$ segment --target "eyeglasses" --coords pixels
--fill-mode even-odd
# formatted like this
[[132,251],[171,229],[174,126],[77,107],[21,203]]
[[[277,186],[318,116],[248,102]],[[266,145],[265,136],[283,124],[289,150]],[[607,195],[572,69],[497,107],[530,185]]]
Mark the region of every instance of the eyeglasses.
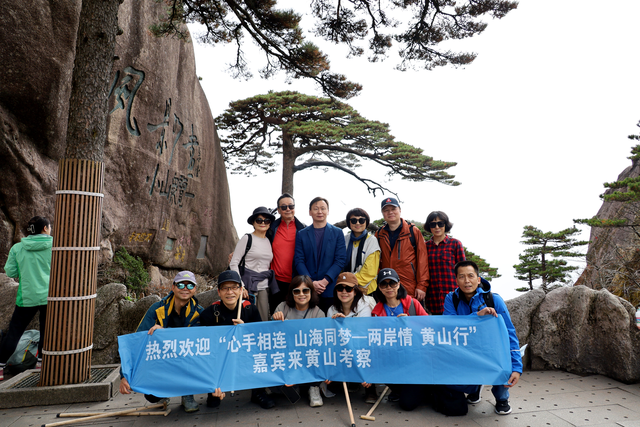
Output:
[[435,227],[443,228],[445,227],[445,223],[442,221],[434,221],[429,223],[429,228],[437,228]]
[[336,285],[335,288],[337,292],[344,292],[346,291],[348,293],[354,292],[354,287],[340,284],[341,285]]
[[218,289],[219,292],[223,292],[236,291],[240,289],[240,285],[235,285],[237,286],[231,286],[223,287]]
[[292,291],[294,295],[300,295],[301,293],[305,295],[309,295],[311,290],[310,288],[296,288]]
[[180,290],[184,289],[185,287],[189,290],[193,290],[194,289],[196,285],[190,282],[185,283],[183,282],[179,283],[175,283],[174,285]]
[[295,204],[291,204],[287,205],[280,205],[279,208],[284,211],[289,210],[294,210],[295,208]]
[[256,222],[254,223],[261,224],[265,223],[263,224],[269,225],[271,223],[271,219],[265,218],[266,219],[261,218],[257,218],[253,221]]
[[379,282],[378,287],[381,289],[385,289],[389,287],[394,288],[398,287],[399,286],[399,282],[385,281],[380,283]]
[[358,223],[361,224],[365,224],[366,222],[366,218],[362,218],[363,217],[359,218],[350,218],[350,223],[354,225]]

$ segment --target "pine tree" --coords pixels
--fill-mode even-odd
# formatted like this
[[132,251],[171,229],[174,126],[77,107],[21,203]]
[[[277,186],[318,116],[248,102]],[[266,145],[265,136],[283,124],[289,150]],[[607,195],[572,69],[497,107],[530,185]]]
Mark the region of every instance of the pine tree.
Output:
[[368,190],[374,194],[378,191],[395,193],[374,180],[359,175],[355,172],[363,159],[387,168],[389,175],[412,181],[432,180],[450,185],[460,185],[445,170],[457,164],[452,162],[438,161],[421,153],[422,149],[394,140],[387,124],[364,118],[348,104],[327,98],[305,95],[297,92],[285,91],[265,94],[230,103],[230,107],[215,120],[221,136],[221,144],[225,160],[234,173],[252,174],[253,169],[260,169],[267,173],[275,171],[276,165],[282,164],[282,192],[293,194],[293,177],[295,173],[305,169],[322,167],[336,169],[349,174],[366,185]]
[[573,236],[581,231],[574,226],[557,232],[544,232],[532,226],[524,226],[523,236],[524,240],[520,242],[529,246],[520,257],[521,263],[514,265],[518,279],[528,281],[532,289],[534,280],[542,279],[541,288],[547,293],[550,289],[550,285],[557,283],[567,283],[570,277],[570,272],[577,270],[578,266],[572,266],[563,258],[574,258],[583,257],[584,253],[574,252],[574,248],[588,244],[588,241],[578,241]]
[[361,56],[369,51],[369,61],[376,62],[386,60],[392,47],[396,47],[400,60],[397,69],[419,68],[430,69],[444,65],[462,66],[471,63],[476,57],[475,53],[450,51],[440,47],[440,43],[472,37],[483,32],[488,25],[481,20],[485,17],[500,19],[519,5],[515,0],[460,0],[455,2],[438,0],[410,1],[382,0],[374,2],[367,0],[312,0],[309,8],[304,4],[295,6],[300,11],[279,9],[276,0],[255,0],[251,1],[229,0],[166,0],[167,12],[163,20],[150,29],[156,35],[176,35],[183,38],[189,38],[184,22],[196,22],[205,26],[205,33],[199,38],[206,43],[233,43],[237,46],[235,62],[230,67],[235,76],[246,78],[251,76],[242,43],[247,38],[259,46],[266,57],[266,64],[260,71],[261,76],[267,78],[279,71],[284,71],[289,78],[309,78],[315,81],[326,95],[346,99],[357,94],[362,88],[360,84],[349,81],[346,76],[330,72],[330,60],[316,45],[305,39],[301,22],[303,14],[314,24],[308,30],[316,36],[335,44],[346,45],[349,57]]

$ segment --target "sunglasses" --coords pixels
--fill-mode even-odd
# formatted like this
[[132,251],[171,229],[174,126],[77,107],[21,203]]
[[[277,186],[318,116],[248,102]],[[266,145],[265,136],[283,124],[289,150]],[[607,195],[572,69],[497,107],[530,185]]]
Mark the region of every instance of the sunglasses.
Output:
[[269,225],[271,223],[271,219],[266,218],[266,219],[261,218],[257,218],[253,221],[256,222],[254,223],[261,224],[265,223],[263,224]]
[[366,222],[366,218],[350,218],[350,223],[354,225],[358,223],[361,224],[365,224]]
[[290,204],[288,205],[280,205],[279,208],[284,211],[288,209],[290,210],[294,210],[295,206],[295,204]]
[[305,295],[311,294],[310,293],[311,289],[309,288],[296,288],[292,291],[294,295],[300,295],[301,293]]
[[385,289],[389,287],[394,288],[398,287],[399,285],[399,283],[397,282],[385,281],[380,283],[379,282],[378,287],[381,289]]
[[186,287],[188,290],[192,290],[194,289],[196,285],[192,283],[188,282],[190,283],[178,283],[174,284],[180,291]]
[[340,284],[341,285],[336,285],[335,288],[337,292],[344,292],[346,291],[348,293],[354,292],[354,287]]
[[221,291],[223,292],[236,291],[241,288],[239,287],[241,286],[237,285],[235,286],[231,286],[220,288],[219,287],[219,292]]
[[445,227],[445,223],[443,221],[439,221],[435,222],[435,221],[429,223],[429,228],[437,228],[435,227],[443,228]]

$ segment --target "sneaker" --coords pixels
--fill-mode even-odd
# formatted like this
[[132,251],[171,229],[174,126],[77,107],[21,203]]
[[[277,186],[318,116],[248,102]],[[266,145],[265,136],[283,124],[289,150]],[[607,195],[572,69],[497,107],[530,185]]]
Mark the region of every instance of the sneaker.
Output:
[[4,371],[5,363],[0,363],[0,381],[3,381],[4,379]]
[[206,404],[207,407],[212,408],[216,408],[220,406],[221,400],[220,398],[215,396],[211,393],[208,393]]
[[371,385],[370,387],[366,388],[365,389],[365,403],[370,404],[375,404],[378,398],[375,385]]
[[336,394],[329,390],[328,387],[327,383],[323,382],[322,382],[319,387],[323,395],[327,398],[331,398],[336,396]]
[[480,402],[481,400],[481,390],[478,390],[478,392],[469,394],[467,395],[466,399],[469,404],[476,404]]
[[495,408],[495,412],[500,415],[506,415],[511,413],[511,408],[508,402],[508,400],[504,400],[500,401],[496,401]]
[[392,391],[388,396],[388,401],[391,402],[398,402],[400,399],[400,397],[398,393]]
[[252,391],[251,402],[258,404],[262,409],[269,409],[275,407],[275,402],[268,396],[264,390],[256,391]]
[[181,402],[185,412],[190,413],[198,411],[199,409],[198,403],[194,399],[193,395],[188,395],[186,396],[182,396],[182,398]]
[[155,403],[159,404],[163,404],[164,405],[164,409],[166,409],[170,403],[170,398],[162,398]]
[[313,407],[318,407],[323,406],[323,401],[320,395],[320,391],[318,386],[311,386],[309,389],[309,394],[310,406]]

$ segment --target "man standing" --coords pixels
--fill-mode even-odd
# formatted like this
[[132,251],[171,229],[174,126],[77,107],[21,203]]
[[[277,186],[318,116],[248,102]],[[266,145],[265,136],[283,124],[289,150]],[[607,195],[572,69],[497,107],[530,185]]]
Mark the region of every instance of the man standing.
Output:
[[313,220],[313,224],[300,231],[296,236],[294,264],[299,274],[310,276],[316,291],[320,296],[320,308],[326,313],[333,300],[333,290],[335,286],[335,279],[345,266],[346,260],[346,249],[342,230],[326,222],[329,212],[329,205],[327,200],[321,197],[315,197],[309,205],[309,213]]
[[376,232],[381,250],[380,269],[390,268],[396,271],[400,277],[402,283],[409,295],[420,301],[424,301],[429,278],[428,255],[424,240],[419,229],[401,218],[401,210],[396,198],[385,198],[381,204],[382,214],[386,224]]
[[[153,304],[147,311],[135,332],[146,331],[151,335],[158,329],[200,326],[200,315],[203,310],[194,296],[196,291],[197,282],[193,273],[189,271],[182,271],[177,274],[174,279],[171,292],[160,301]],[[200,409],[195,401],[193,395],[182,396],[181,402],[185,412],[194,412]],[[131,388],[126,378],[121,378],[120,389],[120,394],[131,394]],[[151,395],[145,395],[146,399],[152,403],[162,402],[168,404],[169,398],[162,398]]]
[[284,300],[295,271],[294,264],[295,243],[297,233],[306,226],[295,217],[295,203],[293,198],[289,193],[284,193],[278,198],[277,205],[277,209],[280,216],[277,220],[272,223],[267,235],[272,245],[273,258],[271,264],[271,269],[274,271],[276,280],[279,287],[279,292],[271,294],[269,304],[271,313],[275,313],[275,308]]

